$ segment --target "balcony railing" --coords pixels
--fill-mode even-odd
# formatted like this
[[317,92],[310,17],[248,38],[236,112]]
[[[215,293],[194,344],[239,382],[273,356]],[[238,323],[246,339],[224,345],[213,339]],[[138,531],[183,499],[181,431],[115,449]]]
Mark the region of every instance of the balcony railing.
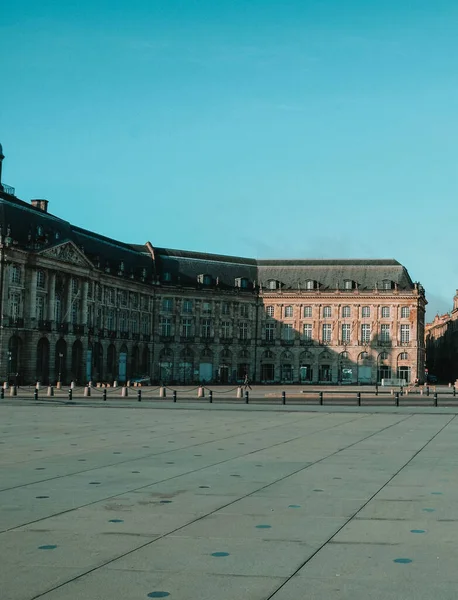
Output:
[[17,328],[23,328],[24,326],[24,319],[20,317],[7,317],[4,322],[4,326],[8,327]]
[[85,326],[81,324],[74,324],[73,327],[73,334],[78,335],[84,335],[85,331]]
[[102,328],[97,328],[96,331],[96,335],[100,338],[104,338],[105,334],[104,329]]
[[300,342],[301,345],[308,346],[312,346],[314,344],[314,340],[310,339],[301,339]]
[[262,341],[263,345],[275,345],[276,340],[274,339],[263,339]]
[[238,340],[239,344],[246,345],[250,345],[251,343],[251,338],[239,338]]
[[190,343],[194,342],[194,337],[192,336],[180,336],[180,342],[183,343]]
[[231,337],[220,337],[220,343],[226,345],[231,345],[233,342],[233,338]]
[[173,335],[160,335],[160,342],[165,343],[169,343],[175,340]]
[[56,329],[59,333],[63,334],[67,334],[68,332],[68,323],[59,323],[56,325]]
[[15,188],[4,183],[1,183],[0,186],[0,191],[2,191],[6,194],[14,196],[15,194]]
[[120,334],[120,338],[123,339],[129,339],[129,332],[125,331],[121,331]]
[[294,339],[288,340],[290,339],[282,339],[281,341],[281,345],[287,346],[291,346],[294,345]]
[[38,320],[38,329],[42,331],[52,332],[52,322],[49,320]]
[[117,331],[115,330],[107,330],[107,337],[110,339],[116,339],[117,335]]

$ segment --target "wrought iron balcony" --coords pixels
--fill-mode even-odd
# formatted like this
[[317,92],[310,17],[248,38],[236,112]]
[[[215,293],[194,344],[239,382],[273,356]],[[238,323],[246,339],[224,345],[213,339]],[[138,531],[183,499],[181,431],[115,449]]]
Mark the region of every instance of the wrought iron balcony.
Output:
[[68,332],[68,323],[59,323],[56,325],[56,329],[59,333],[63,334],[67,334]]
[[293,346],[294,344],[294,339],[289,340],[285,339],[282,339],[281,341],[281,345],[288,346]]
[[2,191],[6,194],[10,195],[15,196],[15,188],[4,183],[1,183],[0,186],[0,191]]
[[127,331],[121,331],[120,334],[120,338],[123,339],[129,339],[129,332]]
[[73,334],[78,335],[84,335],[85,331],[85,326],[81,324],[73,324]]
[[116,339],[117,335],[117,331],[115,330],[107,330],[107,337],[110,339]]
[[52,322],[49,320],[38,320],[38,329],[42,331],[52,332]]
[[190,343],[194,342],[194,337],[192,336],[180,336],[180,342],[183,343]]
[[24,319],[19,317],[7,317],[4,322],[5,327],[18,328],[23,328],[24,326]]

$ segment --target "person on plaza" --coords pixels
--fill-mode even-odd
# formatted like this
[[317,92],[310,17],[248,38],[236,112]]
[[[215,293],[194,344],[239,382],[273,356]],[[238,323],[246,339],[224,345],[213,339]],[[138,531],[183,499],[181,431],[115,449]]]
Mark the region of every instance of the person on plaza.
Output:
[[250,391],[252,389],[250,385],[249,380],[248,374],[246,374],[244,380],[244,384],[243,384],[246,391],[249,387]]

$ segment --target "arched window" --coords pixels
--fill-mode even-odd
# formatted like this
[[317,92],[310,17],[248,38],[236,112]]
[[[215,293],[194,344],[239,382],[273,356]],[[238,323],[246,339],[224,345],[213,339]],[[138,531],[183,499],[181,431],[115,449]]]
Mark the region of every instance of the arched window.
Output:
[[342,318],[349,318],[351,315],[351,311],[350,306],[343,306],[342,309]]
[[399,360],[408,360],[408,353],[406,352],[401,352],[399,356]]
[[380,360],[387,360],[389,356],[387,352],[381,352],[379,356]]

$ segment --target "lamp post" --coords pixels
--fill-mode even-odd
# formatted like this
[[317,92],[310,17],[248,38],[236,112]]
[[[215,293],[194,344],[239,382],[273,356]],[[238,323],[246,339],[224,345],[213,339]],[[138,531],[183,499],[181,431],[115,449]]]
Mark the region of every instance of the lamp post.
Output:
[[59,353],[59,367],[58,380],[59,386],[60,388],[61,380],[62,362],[63,356],[63,353]]
[[8,374],[7,372],[8,386],[11,373],[12,356],[12,352],[10,351],[7,352],[8,358]]

